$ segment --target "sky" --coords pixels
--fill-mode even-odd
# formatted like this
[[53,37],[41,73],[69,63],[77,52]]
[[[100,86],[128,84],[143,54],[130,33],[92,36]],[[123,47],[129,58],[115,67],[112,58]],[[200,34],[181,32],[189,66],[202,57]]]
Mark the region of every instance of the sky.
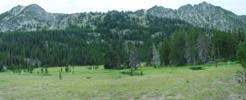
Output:
[[98,11],[99,12],[106,12],[110,10],[127,11],[132,10],[130,11],[134,11],[140,9],[147,9],[152,7],[156,5],[161,6],[168,8],[177,9],[181,6],[183,5],[190,4],[194,5],[202,2],[205,1],[212,4],[217,6],[221,6],[221,7],[231,11],[239,15],[246,15],[246,0],[0,0],[0,13],[6,12],[7,11],[14,7],[14,6],[21,5],[25,6],[31,4],[37,4],[39,5],[47,11],[49,12],[58,13],[69,13],[86,12],[90,12],[90,11],[94,12]]

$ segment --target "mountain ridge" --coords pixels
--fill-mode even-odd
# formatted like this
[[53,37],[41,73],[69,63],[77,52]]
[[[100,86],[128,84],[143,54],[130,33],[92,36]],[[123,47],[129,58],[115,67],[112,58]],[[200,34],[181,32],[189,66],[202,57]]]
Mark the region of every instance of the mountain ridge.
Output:
[[[96,23],[104,20],[105,15],[111,11],[105,13],[95,12],[85,13],[87,12],[81,13],[66,14],[62,13],[52,13],[48,12],[37,4],[32,4],[27,6],[23,6],[19,5],[4,13],[0,14],[0,32],[21,31],[27,31],[50,30],[63,30],[67,28],[72,26],[83,27],[87,27],[87,26],[95,28],[97,27]],[[135,11],[125,11],[125,14],[130,17],[128,18],[135,17],[145,22],[146,16],[151,16],[165,18],[175,19],[182,20],[193,25],[194,26],[204,28],[215,29],[223,31],[231,31],[243,28],[246,26],[246,19],[245,15],[237,15],[232,12],[222,8],[218,6],[215,6],[207,2],[203,2],[198,4],[192,5],[188,4],[180,7],[177,9],[171,9],[156,5],[151,8],[147,9],[143,9]],[[139,23],[142,24],[144,23]]]

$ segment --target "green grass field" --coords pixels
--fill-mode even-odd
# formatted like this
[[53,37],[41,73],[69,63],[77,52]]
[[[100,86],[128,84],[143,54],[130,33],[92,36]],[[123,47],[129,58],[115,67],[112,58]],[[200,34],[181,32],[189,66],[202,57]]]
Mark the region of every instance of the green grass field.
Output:
[[9,72],[0,73],[0,100],[92,100],[90,99],[97,100],[165,100],[203,100],[246,100],[246,84],[242,85],[238,84],[234,77],[235,76],[235,72],[241,69],[240,65],[235,63],[230,64],[226,63],[220,63],[217,69],[212,65],[201,65],[205,70],[194,70],[188,69],[192,66],[176,67],[170,67],[156,68],[148,67],[140,68],[144,71],[144,76],[131,76],[122,74],[123,71],[128,71],[127,69],[123,70],[105,70],[101,67],[96,70],[91,70],[86,67],[75,67],[75,73],[67,73],[63,72],[62,76],[63,80],[59,80],[59,72],[60,68],[49,68],[49,74],[47,75],[38,74],[39,69],[35,69],[33,74],[28,73],[16,74]]

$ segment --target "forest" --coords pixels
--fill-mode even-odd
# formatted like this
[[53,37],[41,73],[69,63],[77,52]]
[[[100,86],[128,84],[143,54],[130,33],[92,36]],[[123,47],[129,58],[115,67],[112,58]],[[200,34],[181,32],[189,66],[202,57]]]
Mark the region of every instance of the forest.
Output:
[[103,65],[107,69],[117,69],[137,67],[142,63],[155,66],[165,66],[172,65],[176,66],[187,65],[193,65],[211,63],[223,61],[233,61],[237,59],[236,53],[239,43],[245,43],[246,39],[246,33],[240,29],[229,31],[220,31],[195,27],[183,21],[172,19],[155,17],[150,15],[146,17],[148,22],[147,26],[138,23],[141,21],[138,19],[131,18],[124,12],[111,11],[105,16],[105,20],[103,22],[93,23],[97,26],[95,28],[88,26],[81,27],[73,26],[70,27],[65,30],[47,30],[32,32],[9,32],[0,34],[0,70],[7,69],[15,71],[22,70],[26,70],[31,71],[35,68],[45,68],[57,66],[94,65]]

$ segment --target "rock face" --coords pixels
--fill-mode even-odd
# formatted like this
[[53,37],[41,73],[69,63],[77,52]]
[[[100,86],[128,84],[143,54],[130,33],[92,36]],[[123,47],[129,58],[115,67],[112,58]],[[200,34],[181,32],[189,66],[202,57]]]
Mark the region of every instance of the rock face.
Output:
[[[0,32],[19,31],[27,31],[50,30],[62,30],[72,26],[81,27],[85,27],[96,28],[98,22],[103,21],[106,13],[83,13],[67,14],[51,13],[47,12],[42,8],[35,4],[25,6],[21,6],[19,5],[4,13],[0,15]],[[155,6],[149,9],[145,10],[137,10],[139,11],[125,13],[130,17],[135,18],[142,20],[137,24],[141,24],[146,27],[146,16],[152,16],[166,18],[177,19],[185,21],[189,23],[194,26],[199,26],[197,27],[216,29],[224,31],[241,29],[246,27],[246,16],[239,16],[235,14],[220,7],[204,2],[193,6],[188,4],[188,5],[183,6],[178,9],[172,9],[166,8],[159,6]]]
[[245,28],[246,24],[245,20],[245,16],[238,16],[235,14],[220,7],[204,2],[201,3],[193,6],[189,4],[187,5],[185,5],[176,10],[174,10],[156,6],[148,10],[148,14],[155,16],[161,17],[165,17],[170,18],[183,20],[193,25],[194,26],[196,26],[204,28],[217,29],[223,31],[231,30],[235,30],[239,28]]
[[39,6],[35,4],[31,4],[33,5],[23,6],[21,6],[19,5],[11,9],[11,10],[0,15],[0,32],[17,31],[29,31],[48,30],[58,30],[65,29],[74,25],[80,26],[82,27],[88,25],[90,27],[92,19],[94,22],[98,14],[99,15],[103,15],[99,13],[97,14],[95,13],[92,17],[91,13],[67,14],[51,13],[47,12],[42,8]]

